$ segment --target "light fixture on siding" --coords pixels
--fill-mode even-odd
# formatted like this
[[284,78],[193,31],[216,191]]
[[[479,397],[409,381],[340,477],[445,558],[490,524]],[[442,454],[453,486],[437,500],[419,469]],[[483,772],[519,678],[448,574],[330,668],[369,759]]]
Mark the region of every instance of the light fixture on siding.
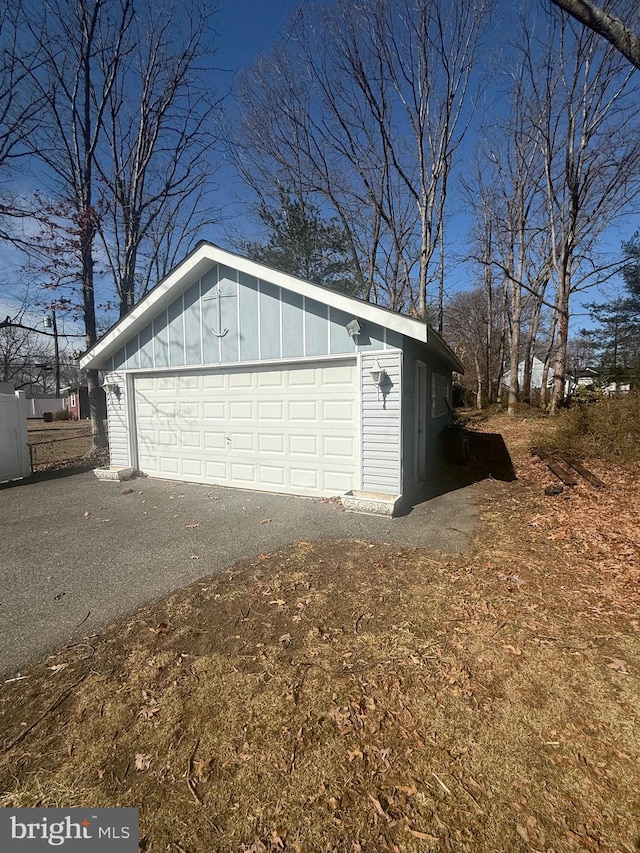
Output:
[[373,381],[375,385],[379,388],[386,383],[387,379],[387,374],[385,370],[379,365],[378,359],[376,359],[371,369],[370,374]]
[[359,335],[361,330],[360,324],[356,318],[355,318],[346,325],[346,329],[349,335],[352,339],[356,339]]
[[103,386],[106,392],[118,396],[120,395],[120,389],[119,385],[115,382],[106,382]]

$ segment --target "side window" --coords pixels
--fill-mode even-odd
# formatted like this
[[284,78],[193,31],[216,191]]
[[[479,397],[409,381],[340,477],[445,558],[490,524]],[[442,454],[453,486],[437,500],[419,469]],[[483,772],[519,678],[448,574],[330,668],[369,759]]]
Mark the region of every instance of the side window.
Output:
[[433,373],[431,385],[431,418],[437,418],[447,414],[448,410],[447,404],[451,405],[450,392],[450,382],[448,377],[437,373]]

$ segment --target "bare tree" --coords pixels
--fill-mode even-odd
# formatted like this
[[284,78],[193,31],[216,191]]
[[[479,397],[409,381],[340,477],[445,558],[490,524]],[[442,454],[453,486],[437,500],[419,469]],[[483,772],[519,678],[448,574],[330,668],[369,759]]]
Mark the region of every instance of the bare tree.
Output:
[[[50,0],[28,24],[28,39],[38,55],[37,66],[27,69],[32,99],[40,102],[39,125],[29,138],[29,155],[39,162],[47,184],[35,212],[43,228],[37,247],[44,284],[66,294],[83,318],[87,348],[98,339],[98,291],[108,300],[108,271],[113,279],[121,316],[126,313],[156,274],[163,275],[184,242],[192,240],[194,222],[212,218],[202,215],[205,181],[209,174],[208,154],[211,148],[214,102],[210,78],[205,82],[205,55],[211,55],[212,34],[206,26],[211,15],[176,6],[169,0],[160,7],[128,0]],[[106,443],[96,371],[87,371],[89,398],[95,446]]]
[[284,185],[301,198],[311,195],[336,215],[347,235],[359,288],[373,300],[426,316],[428,285],[442,282],[441,234],[451,168],[470,119],[480,38],[488,7],[484,0],[418,3],[407,0],[341,0],[336,5],[299,11],[286,44],[244,76],[240,89],[244,118],[234,146],[242,173],[253,188],[264,196]]
[[601,7],[587,0],[551,0],[551,2],[585,26],[603,37],[627,58],[636,68],[640,69],[640,35],[620,18]]
[[[11,3],[3,2],[0,6],[0,175],[5,178],[17,160],[25,154],[27,141],[37,123],[41,104],[37,98],[33,98],[25,85],[32,70],[37,66],[38,56],[32,44],[22,44],[20,36],[25,25],[23,8],[20,2]],[[20,244],[24,241],[10,223],[28,215],[21,204],[3,186],[0,192],[0,239]]]
[[609,273],[597,256],[597,241],[605,228],[624,212],[637,192],[640,168],[638,86],[632,84],[633,73],[619,54],[590,31],[578,26],[565,17],[559,22],[550,21],[545,43],[538,45],[530,44],[525,56],[532,112],[544,161],[546,221],[551,245],[551,272],[555,295],[554,304],[557,326],[551,411],[555,412],[564,397],[569,329],[570,301],[573,294],[591,285]]
[[[513,415],[519,397],[522,353],[531,346],[523,347],[523,332],[527,318],[532,318],[534,327],[539,315],[549,274],[548,241],[541,216],[544,210],[543,178],[544,174],[536,128],[529,113],[529,105],[522,66],[520,66],[511,79],[509,113],[487,137],[480,154],[473,180],[462,179],[476,222],[474,233],[474,258],[484,271],[484,278],[493,281],[495,273],[502,282],[506,307],[505,316],[509,355],[508,381],[509,395],[508,412]],[[522,384],[526,388],[530,383],[531,366],[525,357],[525,373]]]
[[[212,7],[181,3],[171,2],[158,14],[157,4],[146,3],[136,9],[136,17],[129,28],[126,51],[118,74],[109,92],[104,121],[104,143],[97,151],[96,164],[108,203],[105,215],[100,218],[99,231],[117,291],[120,317],[124,316],[149,286],[151,277],[163,277],[176,260],[176,256],[193,237],[194,227],[215,222],[214,205],[203,206],[206,186],[212,171],[208,156],[217,140],[216,115],[218,103],[209,66],[213,54]],[[105,77],[110,70],[103,66],[101,70]]]
[[[97,339],[95,281],[95,241],[102,213],[101,200],[96,197],[96,155],[102,136],[106,111],[127,49],[126,38],[134,13],[131,0],[53,0],[42,8],[41,29],[30,25],[30,33],[40,58],[40,65],[29,77],[35,97],[42,105],[39,128],[31,138],[31,155],[42,163],[68,212],[79,287],[86,345],[91,346]],[[97,371],[87,371],[88,392],[94,447],[106,446],[104,423],[98,395],[99,379]],[[50,218],[46,227],[55,228],[55,218]]]

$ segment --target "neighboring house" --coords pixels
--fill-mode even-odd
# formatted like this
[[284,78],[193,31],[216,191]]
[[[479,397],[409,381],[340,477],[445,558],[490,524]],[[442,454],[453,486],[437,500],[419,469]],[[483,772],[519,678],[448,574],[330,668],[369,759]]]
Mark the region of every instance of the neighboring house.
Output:
[[[539,390],[542,386],[542,378],[544,366],[544,362],[536,357],[532,359],[531,380],[531,390]],[[520,389],[523,385],[524,379],[525,362],[523,359],[518,366],[518,383]],[[503,384],[506,388],[510,388],[510,376],[508,371],[503,374]],[[553,383],[552,371],[547,379],[547,386],[551,387]]]
[[[88,389],[86,385],[76,385],[61,389],[66,396],[65,399],[66,407],[70,414],[72,420],[80,420],[89,418],[90,414],[88,393]],[[103,411],[106,411],[106,396],[103,388],[99,388],[99,394],[102,399]]]
[[604,394],[609,397],[619,396],[629,394],[631,389],[631,384],[628,382],[611,382],[602,389]]
[[[598,376],[597,372],[589,368],[584,368],[575,374],[567,373],[565,379],[565,394],[571,394],[575,391],[577,387],[589,387],[597,384]],[[534,357],[532,362],[531,379],[531,390],[540,390],[542,387],[542,379],[544,366],[544,362],[536,357]],[[524,379],[525,361],[523,359],[518,366],[518,380],[519,386],[521,389]],[[554,380],[552,363],[549,371],[546,384],[549,389],[553,387]],[[510,387],[509,377],[509,373],[505,373],[503,377],[503,383],[506,388]]]
[[450,421],[451,371],[463,372],[463,366],[441,337],[423,323],[278,271],[203,242],[80,359],[82,369],[104,369],[112,466],[134,467],[150,476],[326,498],[357,490],[397,496],[414,494],[435,459],[438,434]]

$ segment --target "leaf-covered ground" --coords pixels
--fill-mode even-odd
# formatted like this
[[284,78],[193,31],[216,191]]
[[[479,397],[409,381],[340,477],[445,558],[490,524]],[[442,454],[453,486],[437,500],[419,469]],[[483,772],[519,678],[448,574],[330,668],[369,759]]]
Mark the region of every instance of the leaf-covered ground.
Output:
[[588,464],[608,487],[599,491],[584,483],[554,498],[543,495],[554,476],[527,452],[530,421],[497,417],[482,428],[503,434],[519,479],[510,483],[488,478],[472,486],[483,513],[471,553],[460,557],[361,542],[299,543],[284,552],[265,555],[191,587],[105,633],[64,649],[0,689],[0,722],[5,751],[0,762],[1,805],[139,806],[142,851],[509,851],[636,851],[640,845],[640,691],[638,664],[640,657],[640,485],[634,471]]

